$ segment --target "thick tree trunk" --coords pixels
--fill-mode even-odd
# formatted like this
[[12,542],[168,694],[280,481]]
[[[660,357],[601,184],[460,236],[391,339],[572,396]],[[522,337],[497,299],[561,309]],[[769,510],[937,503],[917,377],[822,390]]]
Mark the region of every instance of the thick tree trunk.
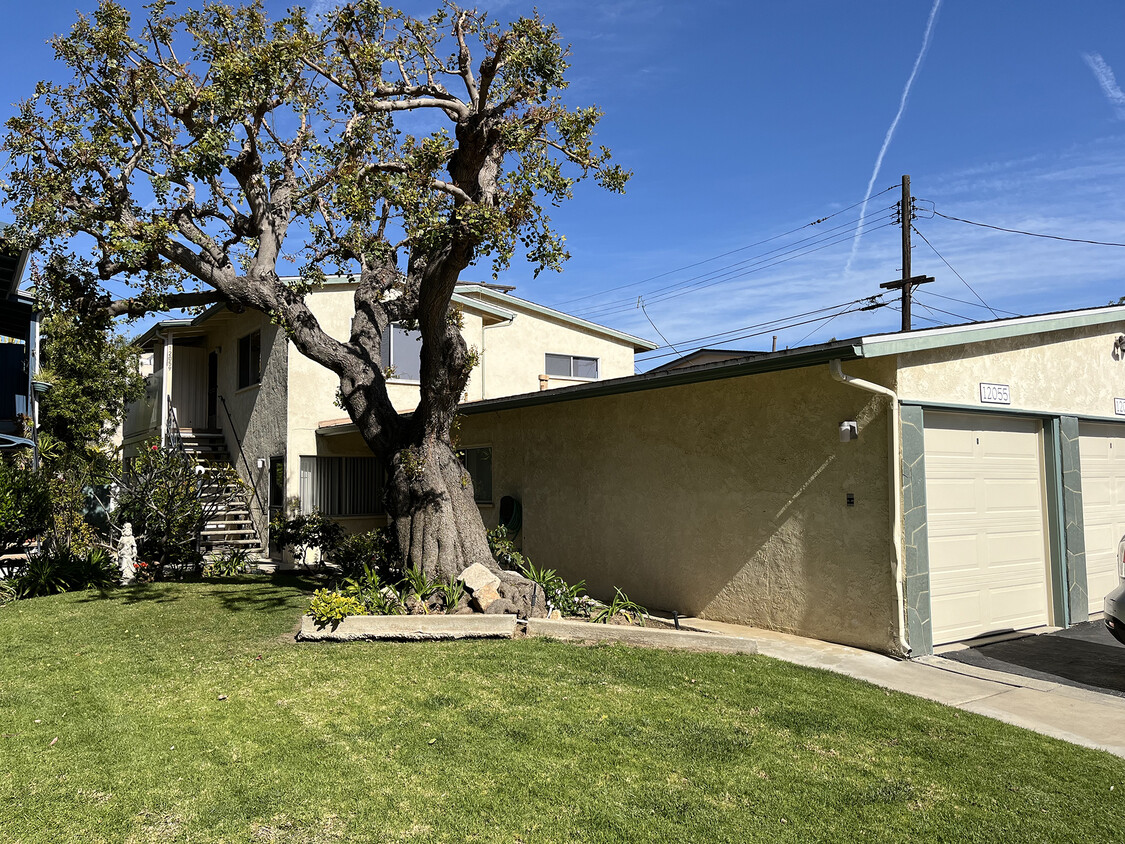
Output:
[[483,522],[474,499],[471,479],[449,444],[437,437],[427,438],[421,443],[405,445],[391,456],[386,502],[401,559],[405,565],[423,571],[429,576],[448,581],[473,563],[480,563],[496,572],[500,572],[488,547]]

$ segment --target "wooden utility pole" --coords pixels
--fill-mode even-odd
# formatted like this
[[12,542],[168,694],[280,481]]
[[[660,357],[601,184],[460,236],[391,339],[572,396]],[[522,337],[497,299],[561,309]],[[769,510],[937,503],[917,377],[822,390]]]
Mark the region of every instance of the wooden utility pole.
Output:
[[900,280],[881,284],[880,287],[886,289],[900,289],[902,293],[902,332],[912,331],[911,308],[912,289],[920,284],[934,281],[933,277],[924,276],[912,277],[911,272],[911,224],[914,217],[909,175],[902,175],[901,198],[899,205],[899,221],[902,227],[902,272]]

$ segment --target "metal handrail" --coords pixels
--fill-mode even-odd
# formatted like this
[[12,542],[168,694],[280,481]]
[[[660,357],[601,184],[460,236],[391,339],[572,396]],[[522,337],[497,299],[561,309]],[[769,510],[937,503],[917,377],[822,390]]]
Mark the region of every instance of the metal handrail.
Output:
[[239,453],[246,468],[250,486],[262,514],[268,519],[268,510],[264,505],[262,501],[256,484],[254,480],[254,474],[250,466],[243,450],[241,441],[224,397],[218,393],[218,399],[221,403],[231,428],[231,432],[235,440]]
[[182,453],[185,451],[181,434],[174,408],[169,397],[168,413],[168,417],[166,421],[166,435],[171,445],[178,451]]

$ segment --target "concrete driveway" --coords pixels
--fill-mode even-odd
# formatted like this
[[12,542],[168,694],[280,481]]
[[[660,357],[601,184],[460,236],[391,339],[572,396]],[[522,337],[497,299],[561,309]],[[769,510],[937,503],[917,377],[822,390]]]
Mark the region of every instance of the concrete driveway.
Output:
[[1101,620],[1082,623],[1068,629],[943,653],[942,658],[963,664],[1117,696],[1125,698],[1125,648],[1110,635]]

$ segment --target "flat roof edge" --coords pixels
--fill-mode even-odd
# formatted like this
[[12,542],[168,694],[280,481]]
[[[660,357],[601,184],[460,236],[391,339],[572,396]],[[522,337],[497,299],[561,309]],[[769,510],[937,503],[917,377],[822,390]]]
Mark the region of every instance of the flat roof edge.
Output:
[[877,357],[1021,336],[1027,336],[1084,327],[1125,321],[1125,306],[1107,306],[1101,308],[1017,318],[1003,321],[950,326],[908,333],[864,337],[859,340],[865,357]]
[[849,343],[819,348],[805,352],[793,350],[750,359],[711,363],[679,370],[651,372],[609,380],[459,404],[458,412],[467,415],[527,407],[588,398],[602,397],[764,373],[794,369],[823,364],[835,359],[854,360],[863,357],[862,348]]

